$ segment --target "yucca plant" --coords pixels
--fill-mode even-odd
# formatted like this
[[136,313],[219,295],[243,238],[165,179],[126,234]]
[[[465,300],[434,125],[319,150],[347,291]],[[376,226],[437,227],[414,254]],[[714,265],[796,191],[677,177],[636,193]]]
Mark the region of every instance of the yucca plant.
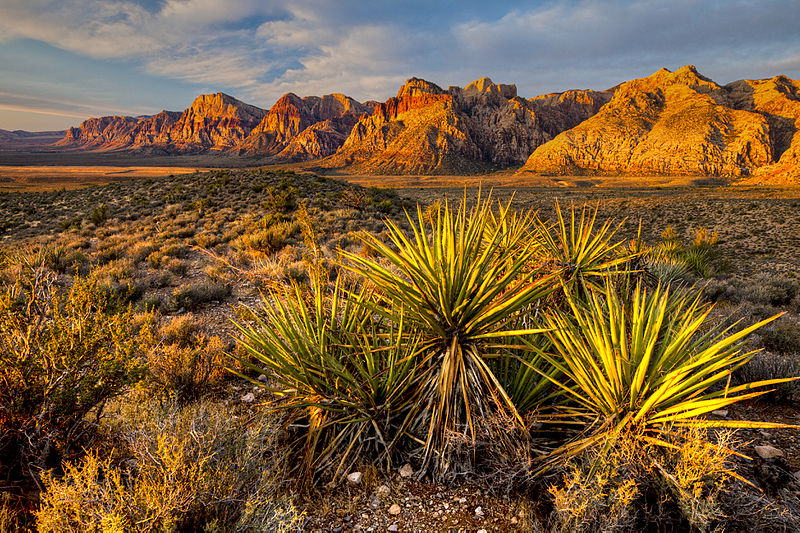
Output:
[[[418,206],[416,220],[406,213],[413,234],[408,234],[392,221],[387,221],[388,244],[369,234],[362,238],[375,252],[375,259],[344,252],[349,268],[368,279],[381,293],[384,301],[373,310],[395,322],[403,315],[420,335],[420,348],[425,354],[426,369],[419,382],[423,392],[419,405],[419,418],[424,428],[424,464],[434,460],[441,473],[448,469],[448,440],[455,434],[475,441],[475,423],[499,410],[521,421],[514,403],[494,374],[486,359],[497,356],[496,339],[535,333],[541,330],[516,330],[515,315],[553,290],[554,277],[540,277],[529,268],[534,260],[534,248],[526,247],[531,217],[511,219],[510,205],[500,206],[498,213],[493,213],[490,200],[481,201],[480,195],[474,207],[468,211],[465,197],[456,211],[446,202],[434,213],[425,214]],[[515,231],[506,231],[512,225]]]
[[249,312],[249,325],[237,324],[241,334],[239,342],[249,357],[237,358],[243,366],[265,374],[274,381],[274,385],[257,384],[269,387],[275,396],[270,408],[287,412],[289,424],[301,434],[295,444],[301,458],[299,464],[300,480],[306,481],[321,473],[330,473],[335,478],[351,466],[361,453],[366,453],[390,462],[390,452],[402,434],[419,391],[417,380],[417,338],[406,326],[401,316],[397,322],[387,323],[369,312],[370,292],[362,291],[346,296],[339,282],[328,295],[319,276],[312,276],[312,288],[309,292],[296,283],[284,293],[274,292],[263,301],[263,309]]
[[610,432],[633,428],[648,443],[668,446],[672,429],[687,426],[775,427],[775,424],[734,421],[706,421],[697,418],[707,413],[767,392],[752,390],[782,383],[788,379],[774,379],[721,388],[714,387],[751,359],[756,352],[742,352],[741,342],[747,335],[777,317],[773,317],[738,331],[731,328],[719,331],[706,327],[711,309],[689,292],[672,293],[661,285],[649,291],[640,283],[628,298],[620,296],[609,280],[601,292],[591,292],[585,302],[569,297],[569,313],[549,313],[544,321],[554,349],[549,353],[530,346],[563,373],[565,379],[553,380],[599,430],[559,451],[574,453],[605,440]]
[[624,241],[611,242],[620,225],[613,229],[611,219],[595,228],[598,209],[589,210],[584,205],[578,218],[575,207],[571,206],[569,222],[567,222],[558,203],[556,202],[557,223],[551,227],[537,219],[538,237],[545,260],[549,262],[553,270],[559,273],[565,292],[575,294],[581,298],[586,297],[592,290],[601,289],[605,278],[631,259],[629,255],[620,253]]

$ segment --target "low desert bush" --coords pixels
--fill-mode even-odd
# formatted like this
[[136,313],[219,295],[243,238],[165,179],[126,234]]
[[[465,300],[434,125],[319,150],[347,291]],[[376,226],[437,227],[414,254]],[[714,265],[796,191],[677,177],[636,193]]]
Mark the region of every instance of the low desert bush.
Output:
[[196,318],[191,313],[170,319],[158,329],[156,338],[151,341],[154,346],[148,357],[149,377],[142,385],[152,393],[169,398],[182,404],[195,400],[218,389],[229,374],[225,369],[226,358],[224,352],[227,346],[221,337],[206,334],[199,325]]
[[203,304],[214,301],[221,301],[228,297],[231,293],[231,286],[223,283],[216,283],[209,280],[195,283],[185,283],[175,288],[166,304],[166,310],[169,312],[176,312],[182,309],[188,311],[194,311],[200,308]]
[[99,410],[108,399],[122,392],[127,385],[137,382],[144,373],[144,346],[139,341],[139,328],[151,320],[149,315],[137,317],[92,277],[75,279],[71,288],[61,288],[39,268],[22,273],[13,284],[0,288],[0,471],[5,479],[35,479],[41,469],[53,466],[81,446],[92,427],[84,419],[89,412]]
[[800,357],[800,323],[792,317],[788,316],[784,316],[769,327],[763,329],[760,334],[764,347],[768,350],[775,353],[786,355],[792,354],[796,356]]
[[800,283],[796,280],[776,275],[761,274],[754,277],[747,285],[744,292],[744,298],[755,303],[783,307],[788,306],[797,295],[800,294]]
[[36,514],[37,529],[43,532],[88,531],[294,531],[302,525],[302,516],[279,489],[283,463],[274,448],[279,431],[274,423],[260,415],[236,414],[223,404],[202,403],[188,407],[137,405],[138,415],[128,421],[130,425],[121,429],[128,458],[122,461],[97,453],[90,453],[83,460],[65,464],[63,475],[45,475],[41,506]]
[[[737,370],[732,376],[731,384],[738,384],[776,379],[789,378],[800,376],[800,358],[797,354],[785,355],[764,351],[756,354],[750,362]],[[761,397],[764,402],[790,404],[800,397],[800,384],[796,381],[790,381],[775,385]]]
[[725,492],[732,490],[737,476],[733,471],[731,433],[724,432],[714,436],[715,443],[711,445],[709,432],[699,427],[689,427],[681,431],[680,445],[673,448],[650,444],[633,435],[624,433],[612,437],[601,446],[589,450],[567,462],[561,482],[550,486],[549,492],[553,499],[555,529],[566,532],[650,530],[655,527],[680,530],[686,529],[709,531],[724,525],[725,511],[722,499]]

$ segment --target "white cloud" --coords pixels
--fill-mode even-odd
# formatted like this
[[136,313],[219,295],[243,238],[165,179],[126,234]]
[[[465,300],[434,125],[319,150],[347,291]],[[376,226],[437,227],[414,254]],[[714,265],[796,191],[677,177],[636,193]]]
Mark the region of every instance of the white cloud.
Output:
[[219,52],[211,51],[202,51],[167,54],[153,58],[147,62],[146,68],[148,72],[165,77],[176,78],[200,84],[213,86],[223,81],[228,86],[240,88],[246,88],[258,84],[260,79],[269,69],[269,64],[262,62],[254,64],[245,56],[223,50]]
[[441,22],[412,27],[403,16],[411,8],[399,3],[360,7],[357,2],[312,0],[166,0],[150,10],[131,0],[0,0],[0,40],[21,37],[40,40],[73,52],[100,59],[129,60],[150,74],[195,83],[212,90],[230,88],[238,96],[267,107],[286,91],[306,95],[340,91],[360,99],[383,99],[393,94],[405,79],[416,74],[443,85],[464,84],[486,74],[499,82],[516,83],[521,95],[527,96],[574,87],[605,88],[632,77],[650,74],[662,66],[674,68],[690,62],[717,81],[776,74],[774,68],[800,78],[800,36],[794,27],[800,16],[800,3],[738,0],[723,2],[695,0],[552,0],[531,8],[505,8],[500,1],[494,10],[500,18],[483,17],[455,22],[449,7],[430,3],[431,18]]

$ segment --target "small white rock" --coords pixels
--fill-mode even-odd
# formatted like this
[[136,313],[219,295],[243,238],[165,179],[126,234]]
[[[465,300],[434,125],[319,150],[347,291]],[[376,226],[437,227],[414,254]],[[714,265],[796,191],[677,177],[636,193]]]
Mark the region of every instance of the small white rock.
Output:
[[387,531],[392,532],[397,532],[398,530],[398,525],[395,523],[392,524],[387,527]]
[[241,401],[245,403],[252,403],[255,399],[255,395],[251,392],[249,392],[241,397]]
[[257,379],[260,382],[267,382],[268,380],[267,376],[263,374],[260,374]]
[[397,515],[401,513],[401,507],[397,504],[392,504],[389,509],[388,511],[390,515]]
[[400,468],[399,472],[401,477],[406,478],[410,477],[414,474],[414,470],[413,469],[409,463],[406,463]]
[[362,479],[362,473],[357,471],[349,474],[348,474],[347,478],[350,483],[356,485],[360,484],[360,483]]
[[724,409],[719,409],[721,410],[715,410],[710,414],[721,417],[727,417],[729,413],[729,411]]
[[766,460],[784,456],[784,452],[779,449],[769,445],[762,446],[754,446],[756,452],[761,458]]
[[474,513],[476,517],[482,517],[485,515],[481,506],[477,506],[474,512]]
[[376,496],[380,498],[384,498],[390,495],[390,488],[386,485],[384,484],[379,486],[376,490]]
[[480,529],[476,532],[479,533],[487,533],[489,532],[485,529]]

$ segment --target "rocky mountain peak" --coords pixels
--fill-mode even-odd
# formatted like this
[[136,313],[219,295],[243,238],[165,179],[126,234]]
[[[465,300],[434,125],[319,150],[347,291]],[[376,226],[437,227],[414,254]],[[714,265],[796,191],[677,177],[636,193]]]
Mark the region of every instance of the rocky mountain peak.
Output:
[[464,89],[464,93],[483,93],[498,94],[503,97],[509,99],[516,97],[517,93],[516,85],[512,84],[494,84],[490,77],[485,76],[468,84]]
[[398,99],[406,97],[415,97],[429,94],[438,95],[446,93],[437,85],[420,78],[412,77],[406,81],[404,85],[400,88],[397,94]]
[[219,91],[218,93],[201,95],[196,98],[185,112],[188,116],[199,117],[224,118],[235,118],[249,122],[259,122],[267,112],[263,109],[244,103],[233,97]]

